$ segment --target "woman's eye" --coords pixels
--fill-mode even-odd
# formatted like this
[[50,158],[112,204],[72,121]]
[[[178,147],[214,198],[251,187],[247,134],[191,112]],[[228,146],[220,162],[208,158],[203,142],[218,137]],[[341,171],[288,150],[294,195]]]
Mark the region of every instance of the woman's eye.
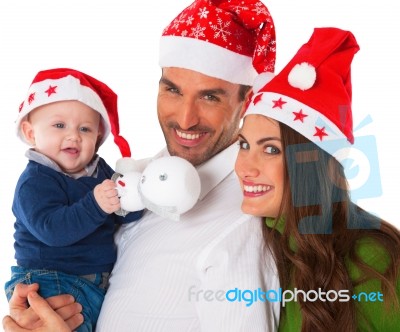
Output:
[[247,150],[249,149],[249,144],[247,142],[243,141],[239,141],[238,144],[240,149]]
[[280,152],[280,151],[277,147],[271,146],[267,146],[264,151],[269,154],[279,154]]

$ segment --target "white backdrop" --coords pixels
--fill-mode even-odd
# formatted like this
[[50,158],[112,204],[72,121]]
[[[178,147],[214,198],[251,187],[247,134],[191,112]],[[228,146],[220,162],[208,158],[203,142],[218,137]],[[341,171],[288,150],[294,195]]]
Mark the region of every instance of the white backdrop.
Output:
[[[1,170],[3,180],[0,186],[0,286],[9,278],[9,266],[13,264],[13,216],[11,212],[12,196],[17,179],[26,164],[25,151],[27,147],[17,139],[14,132],[14,123],[20,103],[23,99],[33,78],[39,70],[58,67],[69,67],[81,70],[104,81],[118,93],[122,135],[130,142],[134,159],[154,155],[163,145],[163,139],[156,115],[156,97],[160,72],[157,61],[159,36],[162,30],[192,0],[184,0],[141,2],[123,0],[105,1],[83,1],[16,0],[0,2],[0,150],[3,156]],[[380,174],[375,177],[382,186],[382,195],[359,201],[360,205],[378,214],[396,225],[400,226],[395,207],[400,202],[396,189],[400,187],[399,166],[394,162],[395,154],[399,152],[397,135],[399,131],[399,106],[396,97],[400,96],[399,41],[400,22],[392,1],[383,0],[378,3],[370,1],[352,0],[321,1],[316,0],[265,0],[275,21],[277,33],[277,72],[291,59],[300,46],[308,40],[314,27],[333,26],[353,31],[361,47],[353,63],[353,103],[354,123],[356,127],[369,114],[373,122],[355,132],[355,136],[372,135],[376,138],[378,154],[371,157],[379,159]],[[99,150],[112,166],[120,156],[115,145],[109,140]],[[7,303],[4,295],[0,296],[0,319],[7,311]]]

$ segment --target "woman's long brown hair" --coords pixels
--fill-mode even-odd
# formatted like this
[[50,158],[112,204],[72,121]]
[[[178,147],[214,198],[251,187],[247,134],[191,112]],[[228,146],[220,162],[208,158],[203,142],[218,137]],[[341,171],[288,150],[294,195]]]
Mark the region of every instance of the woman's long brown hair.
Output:
[[[282,144],[285,153],[285,191],[278,220],[284,216],[285,226],[283,233],[274,228],[265,227],[264,231],[265,243],[273,252],[277,265],[282,289],[293,287],[306,291],[320,288],[324,291],[335,290],[353,290],[356,285],[370,278],[381,280],[382,290],[385,295],[385,304],[389,307],[387,301],[398,308],[395,285],[398,277],[400,264],[400,233],[394,226],[365,211],[350,200],[348,186],[342,165],[327,153],[286,125],[280,124]],[[354,301],[342,302],[304,301],[300,299],[302,322],[301,331],[357,331],[356,308]],[[384,273],[380,273],[363,262],[357,254],[356,248],[358,240],[367,238],[373,240],[386,250],[390,263]],[[363,277],[359,280],[351,280],[345,261],[349,260],[363,272]]]

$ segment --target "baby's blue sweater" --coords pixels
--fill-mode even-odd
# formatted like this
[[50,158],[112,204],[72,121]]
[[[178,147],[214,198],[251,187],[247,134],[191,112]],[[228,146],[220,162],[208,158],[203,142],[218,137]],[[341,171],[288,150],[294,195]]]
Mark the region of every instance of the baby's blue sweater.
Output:
[[142,211],[131,213],[124,218],[114,214],[107,214],[99,206],[94,198],[93,190],[96,185],[111,177],[114,171],[103,159],[99,158],[96,171],[96,176],[86,176],[75,179],[53,169],[31,160],[19,178],[16,188],[12,209],[16,218],[14,238],[15,256],[18,265],[26,268],[56,270],[71,274],[83,275],[101,272],[110,272],[116,259],[116,249],[113,239],[114,230],[117,224],[138,220],[142,215]]

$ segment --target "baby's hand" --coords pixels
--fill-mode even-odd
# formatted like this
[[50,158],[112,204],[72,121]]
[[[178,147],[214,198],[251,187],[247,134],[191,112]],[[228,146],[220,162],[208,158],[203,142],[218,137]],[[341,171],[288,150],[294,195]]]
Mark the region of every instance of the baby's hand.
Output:
[[96,201],[104,212],[110,214],[120,209],[120,200],[118,196],[118,191],[117,193],[115,182],[109,179],[105,180],[94,188],[94,196]]

